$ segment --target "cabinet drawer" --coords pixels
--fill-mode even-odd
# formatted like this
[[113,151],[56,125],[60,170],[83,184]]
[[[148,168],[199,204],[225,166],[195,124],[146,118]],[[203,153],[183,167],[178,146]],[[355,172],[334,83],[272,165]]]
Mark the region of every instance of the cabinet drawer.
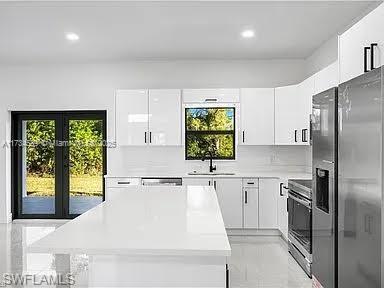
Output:
[[243,187],[251,187],[258,188],[259,186],[259,179],[257,178],[243,178],[243,184],[242,182]]
[[106,181],[106,187],[109,188],[120,188],[137,185],[140,185],[140,178],[108,178]]

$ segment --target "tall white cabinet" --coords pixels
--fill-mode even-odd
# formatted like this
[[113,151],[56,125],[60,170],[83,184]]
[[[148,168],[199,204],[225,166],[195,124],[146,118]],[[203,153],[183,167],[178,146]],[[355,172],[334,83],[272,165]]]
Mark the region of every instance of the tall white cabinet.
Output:
[[240,88],[241,114],[241,121],[240,138],[239,145],[273,145],[274,143],[274,101],[274,88]]
[[169,145],[181,145],[181,90],[176,89],[162,90],[118,90],[116,93],[116,140],[118,146]]

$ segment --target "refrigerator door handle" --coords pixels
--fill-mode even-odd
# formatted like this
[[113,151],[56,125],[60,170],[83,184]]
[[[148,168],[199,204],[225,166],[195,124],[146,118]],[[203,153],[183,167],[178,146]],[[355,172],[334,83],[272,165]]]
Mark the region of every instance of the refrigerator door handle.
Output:
[[370,47],[364,47],[364,73],[368,72],[369,71],[368,68],[367,57],[368,51],[372,48]]
[[371,52],[370,55],[371,56],[370,59],[371,70],[375,69],[374,64],[375,47],[379,46],[378,45],[377,43],[371,43],[370,48],[371,51],[369,52]]

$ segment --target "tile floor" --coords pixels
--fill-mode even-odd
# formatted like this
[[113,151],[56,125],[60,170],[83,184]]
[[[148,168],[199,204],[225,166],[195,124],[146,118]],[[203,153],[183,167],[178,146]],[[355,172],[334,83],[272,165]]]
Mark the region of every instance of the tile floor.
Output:
[[[230,281],[231,287],[264,288],[311,288],[311,281],[287,251],[287,246],[285,242],[278,237],[255,237],[233,236],[230,240],[232,248],[232,256],[230,262]],[[0,277],[4,273],[39,274],[49,275],[58,272],[65,273],[69,266],[71,273],[76,274],[76,282],[85,283],[78,278],[84,278],[88,267],[87,266],[88,259],[86,255],[76,255],[70,257],[66,255],[36,254],[31,254],[26,252],[26,247],[33,242],[53,231],[65,222],[63,221],[35,221],[31,222],[20,222],[9,224],[0,224]]]

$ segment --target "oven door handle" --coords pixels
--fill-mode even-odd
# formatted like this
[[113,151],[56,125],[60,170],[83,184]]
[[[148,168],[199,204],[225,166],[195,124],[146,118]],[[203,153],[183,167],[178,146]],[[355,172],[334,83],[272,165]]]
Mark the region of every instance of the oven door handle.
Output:
[[290,198],[295,201],[305,206],[306,207],[311,209],[312,207],[311,208],[311,203],[312,202],[308,201],[301,199],[290,193],[289,194],[289,198]]

